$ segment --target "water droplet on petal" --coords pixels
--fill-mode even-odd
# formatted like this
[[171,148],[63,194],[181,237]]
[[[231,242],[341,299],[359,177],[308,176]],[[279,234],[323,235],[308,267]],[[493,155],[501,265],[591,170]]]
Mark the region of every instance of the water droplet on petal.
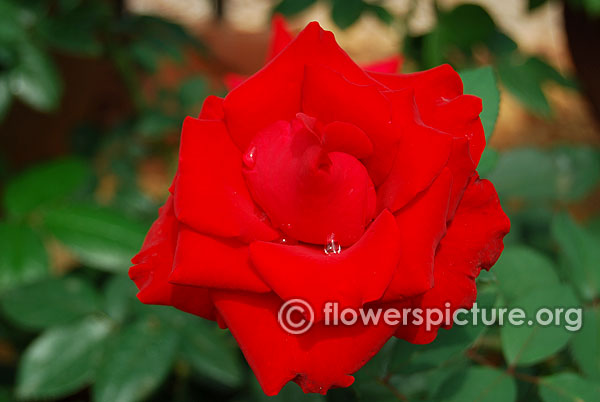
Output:
[[243,156],[243,162],[246,167],[246,168],[251,169],[256,165],[256,148],[255,146],[251,146],[246,152]]
[[327,241],[324,247],[324,251],[326,255],[335,254],[340,254],[341,252],[341,246],[337,241],[334,234],[333,233],[328,236]]
[[298,244],[298,240],[297,242],[295,239],[287,237],[283,237],[278,241],[282,244],[287,245],[294,245]]

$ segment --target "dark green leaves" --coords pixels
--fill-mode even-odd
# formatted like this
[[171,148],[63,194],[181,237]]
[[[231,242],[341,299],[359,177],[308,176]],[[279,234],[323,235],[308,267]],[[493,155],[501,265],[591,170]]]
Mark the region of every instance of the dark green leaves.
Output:
[[549,116],[551,112],[550,106],[542,90],[540,81],[534,69],[530,64],[524,63],[515,65],[506,63],[498,66],[498,73],[503,84],[516,98],[534,112],[544,116]]
[[130,260],[141,247],[145,235],[148,227],[116,211],[108,209],[103,209],[90,205],[80,204],[46,211],[44,223],[50,233],[77,255],[81,261],[90,266],[100,269],[112,271],[124,271],[130,266]]
[[494,72],[490,66],[470,70],[462,71],[460,75],[463,82],[464,90],[464,94],[471,94],[477,96],[482,99],[483,105],[483,109],[480,115],[486,138],[489,140],[494,129],[499,111],[500,97],[500,93],[498,89]]
[[70,277],[59,279],[49,279],[16,289],[5,295],[2,299],[2,307],[4,314],[14,322],[24,327],[40,329],[59,324],[67,323],[81,317],[98,310],[98,298],[95,290],[89,283],[75,277]]
[[50,162],[36,166],[23,173],[9,183],[4,191],[4,206],[9,214],[20,217],[30,213],[40,206],[45,206],[62,199],[76,191],[91,176],[89,165],[82,160],[73,158],[68,158]]
[[584,196],[597,184],[600,177],[600,160],[598,152],[590,148],[578,147],[561,147],[548,151],[529,148],[516,149],[502,153],[495,168],[487,177],[493,182],[501,197],[515,198],[533,202],[554,201],[571,201],[580,199]]
[[0,77],[0,123],[8,112],[10,108],[11,104],[11,95],[6,78]]
[[575,286],[584,300],[593,301],[600,293],[600,249],[598,246],[600,243],[600,238],[577,224],[566,214],[557,214],[552,223],[552,235],[561,250],[566,271],[570,280]]
[[493,269],[497,279],[500,291],[506,302],[510,303],[536,289],[544,289],[559,285],[559,279],[554,264],[549,258],[533,249],[525,246],[507,246]]
[[333,20],[340,28],[345,29],[349,27],[357,21],[360,17],[365,8],[362,0],[333,0],[331,15]]
[[502,371],[487,367],[471,367],[465,372],[461,372],[456,376],[451,377],[442,387],[438,393],[439,400],[458,402],[508,402],[515,401],[517,396],[517,391],[515,381],[508,375]]
[[[565,285],[555,285],[543,287],[527,293],[511,302],[508,307],[523,309],[525,313],[523,325],[514,325],[507,322],[501,327],[502,347],[505,358],[510,365],[530,365],[541,361],[551,356],[560,350],[566,345],[573,333],[564,327],[564,311],[571,308],[577,308],[579,304],[571,289]],[[538,313],[542,309],[550,309],[554,316],[557,310],[563,308],[558,325],[555,321],[556,317],[547,324],[538,322],[536,318]],[[541,315],[542,320],[547,320],[548,315]]]
[[10,72],[9,79],[9,84],[12,94],[19,98],[24,102],[36,109],[47,112],[55,110],[58,106],[63,89],[61,80],[54,64],[48,55],[31,43],[23,41],[18,48],[20,60],[19,64]]
[[126,328],[111,342],[98,373],[93,391],[95,402],[128,402],[144,400],[164,379],[168,373],[174,360],[177,347],[177,333],[168,329],[163,322],[150,317],[148,319]]
[[212,323],[198,319],[188,319],[189,324],[182,329],[181,350],[181,355],[193,368],[197,372],[211,381],[216,381],[224,385],[231,387],[235,387],[241,384],[243,376],[239,362],[240,357],[239,351],[234,342],[225,332],[221,330]]
[[597,306],[596,308],[590,308],[584,312],[583,319],[584,324],[581,330],[575,333],[570,343],[570,347],[571,354],[579,367],[584,374],[590,378],[600,382],[600,310]]
[[522,60],[517,60],[505,59],[497,65],[498,73],[503,84],[523,105],[535,113],[547,117],[551,115],[551,109],[542,89],[543,84],[547,82],[552,81],[566,87],[575,88],[576,84],[571,80],[566,78],[551,66],[539,58],[532,57]]
[[48,274],[48,264],[46,252],[41,240],[35,232],[29,227],[16,224],[0,222],[0,295],[4,291],[22,284],[29,283],[44,277]]
[[291,16],[305,10],[310,6],[316,3],[316,0],[283,0],[274,8],[273,12],[282,14],[286,16]]
[[110,322],[102,319],[91,318],[80,322],[66,326],[56,327],[45,332],[30,345],[24,355],[20,364],[17,381],[17,394],[20,398],[31,399],[51,398],[67,394],[76,390],[93,380],[99,360],[102,356],[102,350],[100,346],[110,332]]
[[600,384],[586,380],[574,373],[566,372],[546,377],[541,379],[539,392],[543,402],[585,402],[597,400],[600,393]]

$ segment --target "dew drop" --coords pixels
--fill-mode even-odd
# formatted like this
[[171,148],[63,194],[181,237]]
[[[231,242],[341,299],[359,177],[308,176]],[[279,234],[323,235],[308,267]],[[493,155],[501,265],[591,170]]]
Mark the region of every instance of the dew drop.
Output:
[[279,239],[280,244],[289,245],[295,245],[299,243],[295,240],[295,239],[287,237],[283,237]]
[[243,156],[243,162],[245,166],[249,169],[253,169],[256,164],[256,148],[255,146],[251,146],[246,152]]
[[340,254],[341,252],[341,245],[336,241],[335,236],[333,233],[328,236],[327,241],[324,247],[324,251],[326,255],[335,254]]

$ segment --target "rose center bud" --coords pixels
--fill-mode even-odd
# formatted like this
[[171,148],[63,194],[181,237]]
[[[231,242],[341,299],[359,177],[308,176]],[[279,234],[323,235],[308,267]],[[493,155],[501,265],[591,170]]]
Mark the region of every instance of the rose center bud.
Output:
[[[368,139],[361,130],[350,124],[336,124],[333,130],[322,128],[313,118],[299,113],[291,122],[285,121],[276,122],[256,135],[243,156],[244,167],[243,172],[252,197],[268,216],[273,224],[284,233],[284,238],[324,246],[329,253],[338,253],[341,246],[351,245],[359,239],[375,213],[375,192],[373,184],[363,164],[349,150],[356,148],[354,139],[358,136],[363,143],[368,143]],[[327,142],[327,133],[335,131],[334,141]],[[348,141],[343,140],[346,132]]]

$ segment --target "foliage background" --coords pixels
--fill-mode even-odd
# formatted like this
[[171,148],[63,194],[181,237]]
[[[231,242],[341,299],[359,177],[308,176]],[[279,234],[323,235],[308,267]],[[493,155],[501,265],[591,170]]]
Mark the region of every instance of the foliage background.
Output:
[[[220,79],[228,71],[252,73],[263,54],[237,53],[230,47],[245,36],[228,28],[227,15],[244,2],[196,0],[195,6],[206,9],[210,19],[186,29],[173,20],[132,12],[138,2],[90,0],[0,0],[0,178],[2,198],[0,225],[0,401],[27,400],[96,401],[101,402],[228,400],[233,401],[326,401],[600,401],[600,220],[597,216],[599,168],[598,133],[591,117],[598,108],[598,81],[585,72],[599,69],[597,42],[580,32],[598,32],[600,1],[592,0],[506,2],[532,14],[563,7],[573,63],[565,53],[559,73],[556,60],[528,51],[503,30],[486,7],[458,2],[427,2],[433,13],[433,24],[418,33],[410,28],[424,2],[403,1],[400,13],[392,1],[340,0],[288,0],[267,4],[269,10],[289,15],[294,26],[301,27],[314,11],[342,37],[369,18],[387,27],[405,58],[405,72],[449,62],[462,73],[466,91],[484,99],[483,123],[490,142],[478,171],[493,181],[514,226],[506,241],[506,251],[492,271],[479,277],[479,305],[501,307],[584,306],[583,330],[573,333],[554,327],[469,326],[441,332],[432,345],[418,346],[394,339],[358,373],[352,388],[332,391],[326,396],[304,395],[295,384],[288,384],[279,397],[265,398],[231,336],[211,323],[169,308],[145,306],[135,300],[135,288],[126,276],[129,260],[139,248],[164,196],[175,167],[179,129],[185,115],[196,115],[205,96],[225,93]],[[513,133],[513,142],[493,133],[499,112],[505,123],[497,131]],[[580,113],[588,117],[575,129],[563,122]],[[264,49],[267,27],[264,22],[259,42]],[[592,56],[582,58],[581,47]]]

